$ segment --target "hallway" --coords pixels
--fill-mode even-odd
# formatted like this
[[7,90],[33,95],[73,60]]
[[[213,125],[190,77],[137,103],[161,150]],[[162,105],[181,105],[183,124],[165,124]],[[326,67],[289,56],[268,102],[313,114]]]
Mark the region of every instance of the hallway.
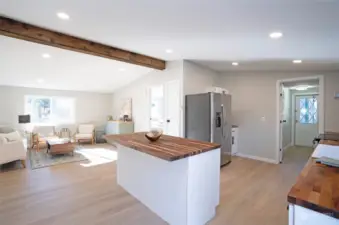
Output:
[[314,150],[315,149],[311,147],[295,146],[291,146],[283,152],[283,157],[282,164],[290,165],[294,165],[301,169],[302,169],[312,154]]

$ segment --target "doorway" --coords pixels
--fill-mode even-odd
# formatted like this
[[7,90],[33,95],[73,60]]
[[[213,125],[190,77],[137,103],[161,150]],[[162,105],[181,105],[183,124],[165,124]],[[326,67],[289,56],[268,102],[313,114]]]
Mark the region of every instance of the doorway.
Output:
[[318,112],[318,94],[315,93],[314,95],[294,95],[293,111],[294,113],[294,123],[292,135],[294,135],[294,140],[292,140],[292,144],[298,146],[309,147],[313,146],[312,142],[313,142],[314,137],[318,136],[318,129],[319,131],[318,124],[319,119]]
[[155,129],[159,129],[164,130],[164,104],[164,90],[163,85],[159,85],[157,86],[152,87],[149,89],[150,103],[150,125],[149,123],[150,128]]
[[178,79],[173,81],[167,82],[162,85],[153,86],[149,88],[149,117],[149,129],[159,129],[163,130],[163,133],[168,135],[175,136],[180,136],[180,97],[181,99],[180,83]]
[[296,78],[277,81],[277,157],[276,162],[279,163],[283,162],[284,151],[292,146],[312,147],[313,139],[319,134],[324,132],[324,85],[323,76],[317,76],[315,77]]

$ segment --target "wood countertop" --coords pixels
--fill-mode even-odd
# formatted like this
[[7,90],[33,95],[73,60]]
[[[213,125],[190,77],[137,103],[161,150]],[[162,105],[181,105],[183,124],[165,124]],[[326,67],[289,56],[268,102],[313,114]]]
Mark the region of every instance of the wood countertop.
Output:
[[[288,202],[297,205],[322,213],[335,218],[339,219],[339,168],[331,167],[316,163],[314,158],[310,158],[310,159],[304,168],[299,176],[297,181],[290,191],[288,195]],[[319,143],[330,145],[339,145],[339,141],[323,140]]]
[[105,138],[109,143],[117,143],[124,146],[168,161],[173,161],[192,156],[216,149],[221,147],[219,144],[212,143],[194,140],[171,136],[166,135],[162,135],[158,141],[154,142],[150,142],[145,136],[145,132],[141,132],[137,133],[130,134],[112,135],[106,135]]

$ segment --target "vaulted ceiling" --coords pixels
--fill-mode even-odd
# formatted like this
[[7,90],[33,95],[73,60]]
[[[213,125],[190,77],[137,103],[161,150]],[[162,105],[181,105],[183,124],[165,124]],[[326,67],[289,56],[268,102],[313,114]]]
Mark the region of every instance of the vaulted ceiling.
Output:
[[[194,60],[220,71],[235,70],[230,65],[234,60],[241,63],[236,69],[240,69],[248,63],[248,70],[252,69],[273,70],[294,70],[291,60],[300,59],[305,63],[305,70],[324,68],[330,70],[335,70],[339,68],[339,0],[333,0],[203,0],[173,0],[169,1],[147,0],[134,1],[130,0],[103,0],[99,1],[65,0],[1,0],[0,5],[0,14],[29,23],[128,50],[166,60],[172,60],[185,59]],[[269,33],[279,31],[283,33],[283,37],[278,40],[269,39]],[[61,20],[56,16],[56,12],[65,12],[71,16],[68,21]],[[173,53],[166,53],[168,49],[172,49]]]
[[[4,15],[30,23],[81,37],[168,60],[174,59],[229,60],[293,59],[297,58],[315,60],[339,59],[338,43],[339,37],[339,0],[333,0],[220,0],[173,0],[169,1],[147,0],[134,1],[130,0],[103,0],[99,1],[67,0],[34,0],[1,0],[0,5],[0,13]],[[268,34],[274,31],[281,31],[285,35],[281,40],[275,41],[269,39]],[[56,13],[62,11],[70,15],[70,21],[62,21],[56,17]],[[169,48],[174,50],[173,54],[166,54],[165,50]]]
[[[0,58],[0,85],[17,86],[39,88],[96,92],[107,93],[111,93],[115,90],[139,78],[143,75],[151,71],[151,69],[108,59],[47,46],[16,39],[0,36],[0,47],[1,51]],[[49,58],[44,58],[43,54],[48,54]]]

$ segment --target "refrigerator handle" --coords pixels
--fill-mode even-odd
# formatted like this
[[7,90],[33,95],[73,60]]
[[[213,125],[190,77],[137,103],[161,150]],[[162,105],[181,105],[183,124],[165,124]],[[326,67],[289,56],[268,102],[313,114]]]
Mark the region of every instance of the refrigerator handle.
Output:
[[224,106],[225,105],[221,104],[221,129],[222,137],[224,137]]

